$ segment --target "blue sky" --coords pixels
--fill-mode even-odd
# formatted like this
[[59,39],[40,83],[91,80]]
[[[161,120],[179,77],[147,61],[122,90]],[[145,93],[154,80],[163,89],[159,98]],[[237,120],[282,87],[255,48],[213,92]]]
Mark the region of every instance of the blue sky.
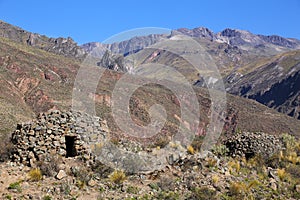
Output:
[[300,39],[300,0],[235,0],[209,0],[205,1],[197,0],[172,1],[166,0],[137,1],[131,0],[121,1],[97,0],[74,1],[64,0],[40,1],[30,0],[25,1],[5,0],[0,0],[0,19],[23,28],[29,31],[39,33],[53,37],[66,37],[71,36],[74,40],[80,44],[92,41],[102,41],[113,35],[133,28],[150,27],[157,27],[173,29],[185,27],[192,28],[203,26],[208,28],[215,32],[221,31],[226,28],[235,28],[248,30],[254,33],[271,35],[269,34],[275,34],[287,37],[291,37]]

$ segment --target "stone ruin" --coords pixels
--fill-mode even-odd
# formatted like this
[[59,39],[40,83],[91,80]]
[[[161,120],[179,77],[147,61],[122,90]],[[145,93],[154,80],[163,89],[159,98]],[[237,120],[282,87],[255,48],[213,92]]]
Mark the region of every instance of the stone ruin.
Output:
[[255,133],[249,132],[246,132],[242,133],[238,133],[225,140],[224,143],[229,150],[229,155],[233,157],[244,157],[247,159],[257,156],[257,155],[262,156],[265,158],[269,157],[283,149],[283,143],[280,137],[275,135],[272,135],[260,132]]
[[12,142],[16,148],[12,158],[15,162],[24,164],[25,165],[34,166],[36,161],[41,161],[51,155],[59,155],[63,157],[81,157],[87,161],[92,161],[93,157],[91,149],[91,144],[96,144],[103,140],[107,136],[108,130],[106,125],[106,121],[94,116],[90,116],[79,112],[62,112],[57,110],[53,110],[46,113],[41,113],[36,120],[30,122],[18,124],[16,129],[12,134]]

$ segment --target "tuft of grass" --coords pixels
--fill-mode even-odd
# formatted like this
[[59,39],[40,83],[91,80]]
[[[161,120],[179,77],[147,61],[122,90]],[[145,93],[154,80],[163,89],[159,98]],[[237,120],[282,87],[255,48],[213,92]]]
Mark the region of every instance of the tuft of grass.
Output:
[[195,151],[193,147],[194,146],[189,145],[187,147],[187,151],[188,153],[193,155],[194,153],[195,155]]
[[39,168],[35,168],[31,170],[30,170],[28,174],[31,181],[40,181],[42,178],[42,173],[40,169]]
[[12,183],[11,183],[8,188],[9,189],[13,189],[17,190],[17,192],[21,193],[22,192],[21,183],[20,181]]
[[192,189],[192,193],[190,197],[187,199],[207,200],[205,199],[215,200],[217,199],[216,192],[216,191],[212,189],[205,186],[201,187],[197,187]]
[[43,200],[52,200],[52,197],[48,195],[47,195],[43,197]]
[[286,180],[287,176],[286,170],[283,168],[281,169],[277,169],[277,174],[281,181],[282,181]]
[[241,166],[240,167],[240,162],[237,160],[232,160],[228,162],[228,167],[229,171],[231,174],[235,172],[238,173],[239,173]]
[[214,174],[212,177],[212,180],[213,184],[217,184],[218,183],[220,179],[218,175]]
[[110,181],[116,184],[120,184],[124,182],[126,179],[126,175],[123,170],[114,170],[108,177]]
[[293,151],[291,151],[291,153],[290,151],[286,157],[287,161],[288,161],[294,164],[294,165],[298,163],[299,161],[300,163],[300,157],[298,157],[297,152]]

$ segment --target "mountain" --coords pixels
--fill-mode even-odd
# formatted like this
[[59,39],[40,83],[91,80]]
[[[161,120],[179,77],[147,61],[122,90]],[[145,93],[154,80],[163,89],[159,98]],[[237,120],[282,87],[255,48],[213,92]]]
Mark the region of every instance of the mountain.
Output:
[[[0,37],[0,64],[1,68],[0,72],[1,80],[0,88],[1,94],[0,104],[1,128],[1,133],[9,133],[14,127],[17,122],[26,121],[34,117],[38,113],[53,109],[67,110],[71,108],[74,81],[80,65],[78,60],[55,54],[28,45],[23,43],[13,41],[6,38]],[[269,133],[278,134],[282,132],[286,132],[296,135],[300,133],[300,124],[294,119],[283,114],[281,114],[254,101],[239,97],[228,95],[228,111],[224,131],[231,133],[237,129],[242,130],[253,131],[260,130]],[[150,106],[156,103],[162,104],[166,108],[168,116],[168,120],[162,131],[168,135],[175,131],[178,126],[178,120],[175,116],[180,116],[180,104],[176,101],[176,97],[168,90],[156,85],[146,85],[135,92],[130,103],[130,108],[132,113],[132,117],[137,124],[146,125],[149,121],[149,115],[147,111]],[[97,113],[106,119],[113,133],[122,133],[115,124],[111,114],[111,96],[116,84],[123,74],[118,72],[107,70],[102,76],[95,93],[87,93],[87,96],[96,101],[96,109]],[[201,108],[200,129],[204,134],[209,121],[210,105],[211,102],[210,97],[206,89],[198,88],[194,88],[196,92]],[[128,80],[139,78],[131,74],[132,78]],[[144,82],[144,79],[139,80]]]
[[[186,35],[191,37],[201,45],[208,53],[212,58],[224,79],[227,91],[233,94],[253,99],[278,111],[299,119],[299,91],[297,77],[299,72],[298,61],[298,54],[296,50],[300,48],[300,41],[296,39],[286,38],[274,35],[268,36],[254,34],[248,31],[231,29],[226,29],[216,34],[204,27],[192,29],[183,28],[172,31],[170,35],[156,35],[137,37],[120,43],[116,43],[105,46],[99,43],[96,46],[103,48],[108,48],[112,53],[125,55],[124,60],[135,60],[135,66],[148,63],[157,63],[176,67],[174,68],[187,77],[189,81],[197,86],[205,86],[203,77],[199,77],[197,70],[191,68],[180,56],[188,55],[190,52],[179,52],[177,56],[170,52],[157,48],[162,43],[180,42],[180,35]],[[94,48],[88,45],[90,53]],[[273,92],[280,89],[280,91]]]
[[300,51],[298,50],[281,54],[273,57],[267,60],[256,62],[242,68],[237,71],[240,75],[237,79],[228,84],[228,91],[233,94],[253,99],[261,103],[298,119],[300,119]]
[[188,36],[195,38],[203,38],[207,40],[212,42],[223,43],[229,44],[230,46],[240,48],[238,49],[256,52],[256,54],[261,53],[265,55],[273,55],[278,53],[287,51],[295,49],[300,49],[300,40],[295,39],[285,38],[275,35],[268,36],[262,35],[257,35],[252,33],[248,31],[232,29],[228,28],[218,33],[215,33],[207,28],[201,27],[192,29],[182,28],[175,30],[171,31],[171,35],[165,34],[153,34],[146,36],[140,36],[134,37],[128,40],[123,41],[110,44],[104,44],[97,42],[86,43],[81,46],[87,53],[98,51],[92,51],[96,48],[100,50],[93,56],[101,56],[105,51],[101,51],[101,49],[111,50],[110,51],[115,54],[122,54],[126,55],[130,53],[134,53],[147,47],[163,40],[168,39],[176,35],[182,34]]
[[50,52],[68,57],[70,57],[78,59],[83,59],[86,53],[82,48],[78,46],[76,42],[71,38],[70,37],[66,38],[50,38],[46,36],[35,33],[32,33],[24,30],[18,27],[11,25],[0,20],[0,36],[2,37],[9,38],[9,39],[23,44],[27,44],[28,46],[32,46]]

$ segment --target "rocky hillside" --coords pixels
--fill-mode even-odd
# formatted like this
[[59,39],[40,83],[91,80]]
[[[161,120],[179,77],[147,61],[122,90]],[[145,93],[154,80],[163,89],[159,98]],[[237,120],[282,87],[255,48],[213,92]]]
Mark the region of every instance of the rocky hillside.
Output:
[[[21,125],[16,131],[19,143],[14,140],[13,152],[24,152],[24,146],[19,145],[23,142],[34,147],[25,152],[32,160],[29,165],[25,161],[25,165],[16,160],[8,158],[5,162],[0,162],[0,194],[3,199],[100,199],[148,199],[163,200],[168,199],[181,200],[190,199],[194,200],[203,199],[286,199],[295,200],[300,198],[300,184],[299,180],[300,166],[300,141],[289,135],[274,136],[260,132],[253,133],[245,132],[240,132],[221,141],[213,147],[212,151],[206,152],[199,151],[202,140],[198,138],[190,146],[183,146],[179,143],[172,142],[168,144],[175,154],[167,157],[168,163],[162,169],[145,172],[133,173],[121,168],[113,168],[100,161],[111,155],[109,153],[94,160],[89,159],[89,154],[65,156],[50,153],[56,149],[69,149],[67,141],[61,142],[51,140],[52,136],[58,133],[61,134],[60,128],[64,129],[72,115],[69,111],[61,114],[58,110],[51,113],[44,113],[36,120],[48,122],[48,127],[34,128],[28,128],[29,123]],[[128,143],[116,142],[113,144],[127,151],[133,151],[138,154],[146,150],[148,155],[160,157],[159,153],[160,147],[143,147],[128,149]],[[44,158],[37,160],[33,159],[36,153],[44,151]],[[92,153],[96,153],[104,147],[100,138],[97,152],[93,149]],[[57,133],[48,131],[56,129],[49,124],[58,126]],[[31,135],[39,133],[39,137],[35,141]],[[49,142],[42,143],[45,138],[50,138]],[[31,125],[35,126],[37,121],[32,121]],[[177,151],[181,152],[180,156],[176,156]],[[133,163],[127,163],[134,167]],[[65,137],[60,137],[60,141]],[[77,117],[81,115],[77,113]]]
[[[76,74],[79,68],[79,64],[77,61],[9,40],[5,38],[1,38],[0,43],[0,53],[1,79],[0,89],[1,93],[1,133],[8,133],[13,129],[16,122],[26,121],[36,114],[55,108],[64,110],[71,108],[72,90]],[[233,131],[237,128],[243,130],[252,131],[259,130],[270,133],[276,133],[287,132],[297,135],[300,131],[300,124],[295,122],[293,119],[280,114],[257,103],[241,98],[228,95],[228,116],[226,130]],[[180,106],[171,92],[158,86],[148,85],[137,90],[131,101],[131,110],[135,121],[141,125],[149,123],[149,116],[147,109],[155,103],[162,104],[168,111],[170,121],[166,123],[163,132],[170,133],[178,128],[178,120],[175,115],[180,116]],[[97,113],[107,119],[109,127],[118,132],[111,117],[111,95],[117,81],[122,77],[122,73],[111,71],[106,71],[101,78],[96,93],[87,95],[95,100]],[[195,88],[201,107],[200,113],[209,113],[210,107],[210,97],[205,89]],[[199,130],[205,130],[209,120],[207,114],[201,116],[202,122]],[[247,123],[249,119],[253,120],[258,123]]]
[[[235,78],[228,85],[228,91],[233,94],[253,99],[259,102],[277,110],[280,112],[285,113],[300,120],[300,51],[292,51],[271,58],[267,60],[261,60],[239,69],[235,72]],[[234,75],[229,77],[234,77]],[[239,74],[238,77],[236,75]]]
[[50,38],[46,36],[38,34],[39,33],[32,33],[24,30],[20,28],[9,24],[2,21],[0,21],[0,37],[4,37],[14,41],[41,49],[50,52],[68,57],[80,59],[83,59],[86,53],[82,48],[78,46],[76,42],[71,38],[70,37],[66,38]]

